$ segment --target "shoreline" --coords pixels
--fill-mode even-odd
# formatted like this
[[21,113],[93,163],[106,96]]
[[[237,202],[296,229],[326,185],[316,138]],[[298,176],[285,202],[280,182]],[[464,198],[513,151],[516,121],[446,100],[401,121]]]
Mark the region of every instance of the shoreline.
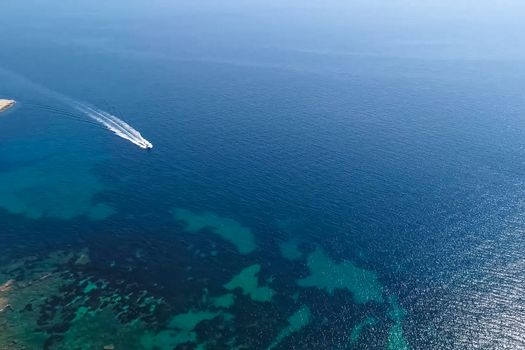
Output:
[[0,99],[0,113],[5,111],[15,105],[16,101],[14,100]]

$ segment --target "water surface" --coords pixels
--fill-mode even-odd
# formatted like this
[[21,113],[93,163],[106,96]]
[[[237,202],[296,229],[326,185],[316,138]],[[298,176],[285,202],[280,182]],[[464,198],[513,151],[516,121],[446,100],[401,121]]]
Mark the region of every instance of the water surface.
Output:
[[[485,1],[474,9],[462,3],[362,2],[269,2],[111,1],[107,3],[23,0],[6,2],[0,22],[0,97],[17,99],[17,106],[0,116],[0,349],[338,349],[516,349],[524,346],[523,186],[525,125],[524,72],[521,30],[520,5],[510,1],[499,9]],[[77,108],[74,103],[85,104],[125,120],[156,146],[149,152],[111,132]]]

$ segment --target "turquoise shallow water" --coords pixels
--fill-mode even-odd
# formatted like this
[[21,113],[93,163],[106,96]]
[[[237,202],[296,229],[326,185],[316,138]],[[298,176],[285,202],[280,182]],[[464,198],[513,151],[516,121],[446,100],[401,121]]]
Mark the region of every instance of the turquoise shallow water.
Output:
[[[74,3],[27,1],[6,1],[6,14],[0,20],[0,97],[17,99],[17,106],[0,116],[0,349],[390,349],[514,349],[523,347],[523,188],[525,131],[522,52],[504,34],[522,23],[508,11],[488,16],[492,8],[484,3],[473,18],[479,30],[472,32],[460,14],[464,4],[431,5],[432,17],[424,6],[391,6],[383,2],[341,4],[252,2],[249,6],[232,0],[218,3],[114,1],[102,5],[85,1]],[[125,120],[155,145],[149,152],[116,135],[75,107],[84,104]],[[498,30],[488,31],[487,17],[503,25]]]

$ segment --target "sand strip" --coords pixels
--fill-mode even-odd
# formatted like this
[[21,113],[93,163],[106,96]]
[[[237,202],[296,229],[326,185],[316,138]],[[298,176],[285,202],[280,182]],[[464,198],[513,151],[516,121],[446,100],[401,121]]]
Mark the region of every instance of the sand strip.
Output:
[[16,102],[14,100],[0,99],[0,112],[2,112],[13,106]]

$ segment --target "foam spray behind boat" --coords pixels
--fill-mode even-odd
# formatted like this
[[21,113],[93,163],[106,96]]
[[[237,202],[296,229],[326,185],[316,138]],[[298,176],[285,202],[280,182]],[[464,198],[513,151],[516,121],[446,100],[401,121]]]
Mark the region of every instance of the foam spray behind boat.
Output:
[[75,108],[103,125],[108,129],[117,135],[127,140],[144,149],[149,149],[153,148],[152,143],[147,140],[136,130],[131,126],[122,120],[108,113],[89,106],[85,104],[75,103],[74,106]]
[[153,148],[152,143],[143,137],[140,133],[127,123],[115,116],[84,103],[79,102],[65,95],[50,89],[42,85],[36,83],[28,79],[23,76],[0,67],[0,74],[6,75],[17,80],[22,81],[43,94],[70,105],[79,111],[101,124],[106,128],[121,137],[144,149],[149,149]]

